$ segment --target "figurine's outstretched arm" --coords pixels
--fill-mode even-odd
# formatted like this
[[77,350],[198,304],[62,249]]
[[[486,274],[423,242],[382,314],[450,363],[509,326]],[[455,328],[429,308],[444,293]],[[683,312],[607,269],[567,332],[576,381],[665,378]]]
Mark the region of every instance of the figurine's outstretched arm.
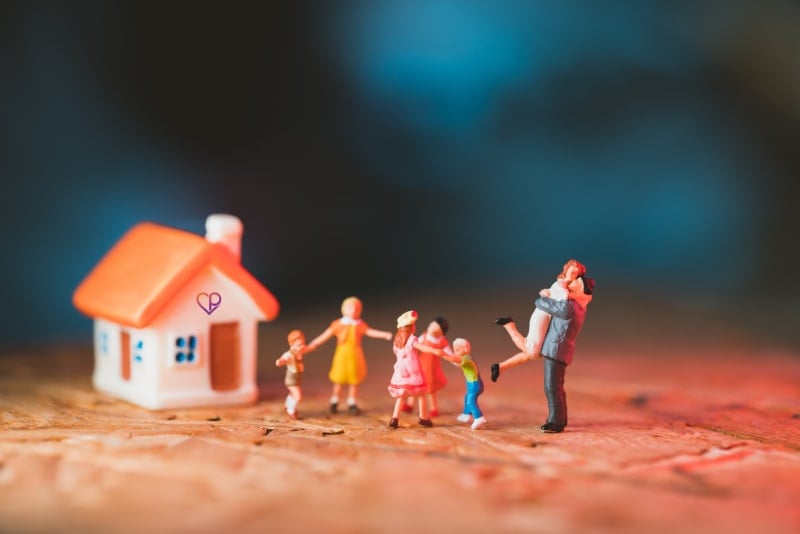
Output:
[[439,356],[444,359],[456,366],[460,366],[461,364],[461,358],[453,354],[450,354],[446,352],[442,352]]
[[334,333],[332,329],[329,327],[308,344],[306,346],[304,353],[310,352],[315,350],[321,345],[326,342],[333,337]]
[[452,353],[452,351],[449,351],[427,346],[418,343],[414,345],[415,349],[425,352],[433,354],[438,357],[442,358],[456,365],[460,366],[461,362],[461,358]]
[[365,333],[366,336],[373,338],[383,339],[391,341],[393,338],[393,334],[387,331],[384,331],[371,328],[368,328]]
[[422,343],[415,343],[413,346],[416,350],[436,355],[437,356],[442,356],[443,351],[440,349],[421,344]]

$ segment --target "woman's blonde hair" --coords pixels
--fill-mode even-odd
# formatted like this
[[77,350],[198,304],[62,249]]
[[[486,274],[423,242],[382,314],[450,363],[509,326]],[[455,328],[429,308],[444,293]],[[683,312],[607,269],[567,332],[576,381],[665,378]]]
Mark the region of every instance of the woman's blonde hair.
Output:
[[354,296],[351,296],[344,299],[341,305],[341,312],[344,316],[345,310],[348,306],[352,304],[356,305],[359,311],[363,310],[363,305],[360,299]]

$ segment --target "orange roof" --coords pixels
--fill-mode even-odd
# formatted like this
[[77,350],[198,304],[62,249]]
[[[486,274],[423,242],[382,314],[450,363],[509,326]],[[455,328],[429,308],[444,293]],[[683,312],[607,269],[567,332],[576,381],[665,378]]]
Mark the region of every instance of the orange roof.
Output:
[[150,223],[141,223],[134,227],[120,239],[77,288],[72,300],[78,310],[91,317],[99,317],[137,328],[142,328],[149,324],[170,301],[173,296],[203,268],[213,266],[237,283],[248,293],[267,320],[275,319],[280,306],[273,295],[251,275],[223,245],[209,242],[201,236],[176,229]]

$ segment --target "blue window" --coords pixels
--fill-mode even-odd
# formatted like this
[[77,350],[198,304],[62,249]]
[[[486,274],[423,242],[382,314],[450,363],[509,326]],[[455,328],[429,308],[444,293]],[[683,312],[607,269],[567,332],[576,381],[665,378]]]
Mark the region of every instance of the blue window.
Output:
[[108,332],[104,330],[100,332],[99,337],[99,347],[100,353],[104,355],[108,354]]
[[175,341],[175,362],[179,364],[191,364],[197,362],[197,357],[196,353],[197,347],[197,337],[193,335],[189,336],[177,337]]
[[137,363],[143,363],[143,340],[138,340],[134,347],[134,351],[133,360]]

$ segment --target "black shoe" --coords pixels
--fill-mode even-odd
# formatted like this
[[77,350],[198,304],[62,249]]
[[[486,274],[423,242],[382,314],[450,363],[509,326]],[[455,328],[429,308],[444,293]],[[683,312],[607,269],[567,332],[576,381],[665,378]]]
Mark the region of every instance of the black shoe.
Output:
[[434,425],[430,419],[425,419],[419,418],[417,423],[421,426],[430,428]]
[[496,382],[500,375],[500,367],[498,363],[493,363],[491,366],[491,378],[492,382]]
[[509,323],[510,323],[514,322],[513,318],[509,317],[501,317],[494,320],[494,323],[500,326],[503,326]]
[[334,402],[333,401],[330,405],[330,413],[334,413],[334,414],[338,412],[338,403]]
[[391,428],[396,429],[398,428],[399,423],[398,418],[391,418],[388,426]]
[[541,431],[545,433],[562,433],[565,427],[561,425],[557,425],[553,423],[547,422],[540,427]]
[[348,406],[348,413],[351,415],[357,416],[362,414],[362,412],[358,407],[358,406],[354,404]]

